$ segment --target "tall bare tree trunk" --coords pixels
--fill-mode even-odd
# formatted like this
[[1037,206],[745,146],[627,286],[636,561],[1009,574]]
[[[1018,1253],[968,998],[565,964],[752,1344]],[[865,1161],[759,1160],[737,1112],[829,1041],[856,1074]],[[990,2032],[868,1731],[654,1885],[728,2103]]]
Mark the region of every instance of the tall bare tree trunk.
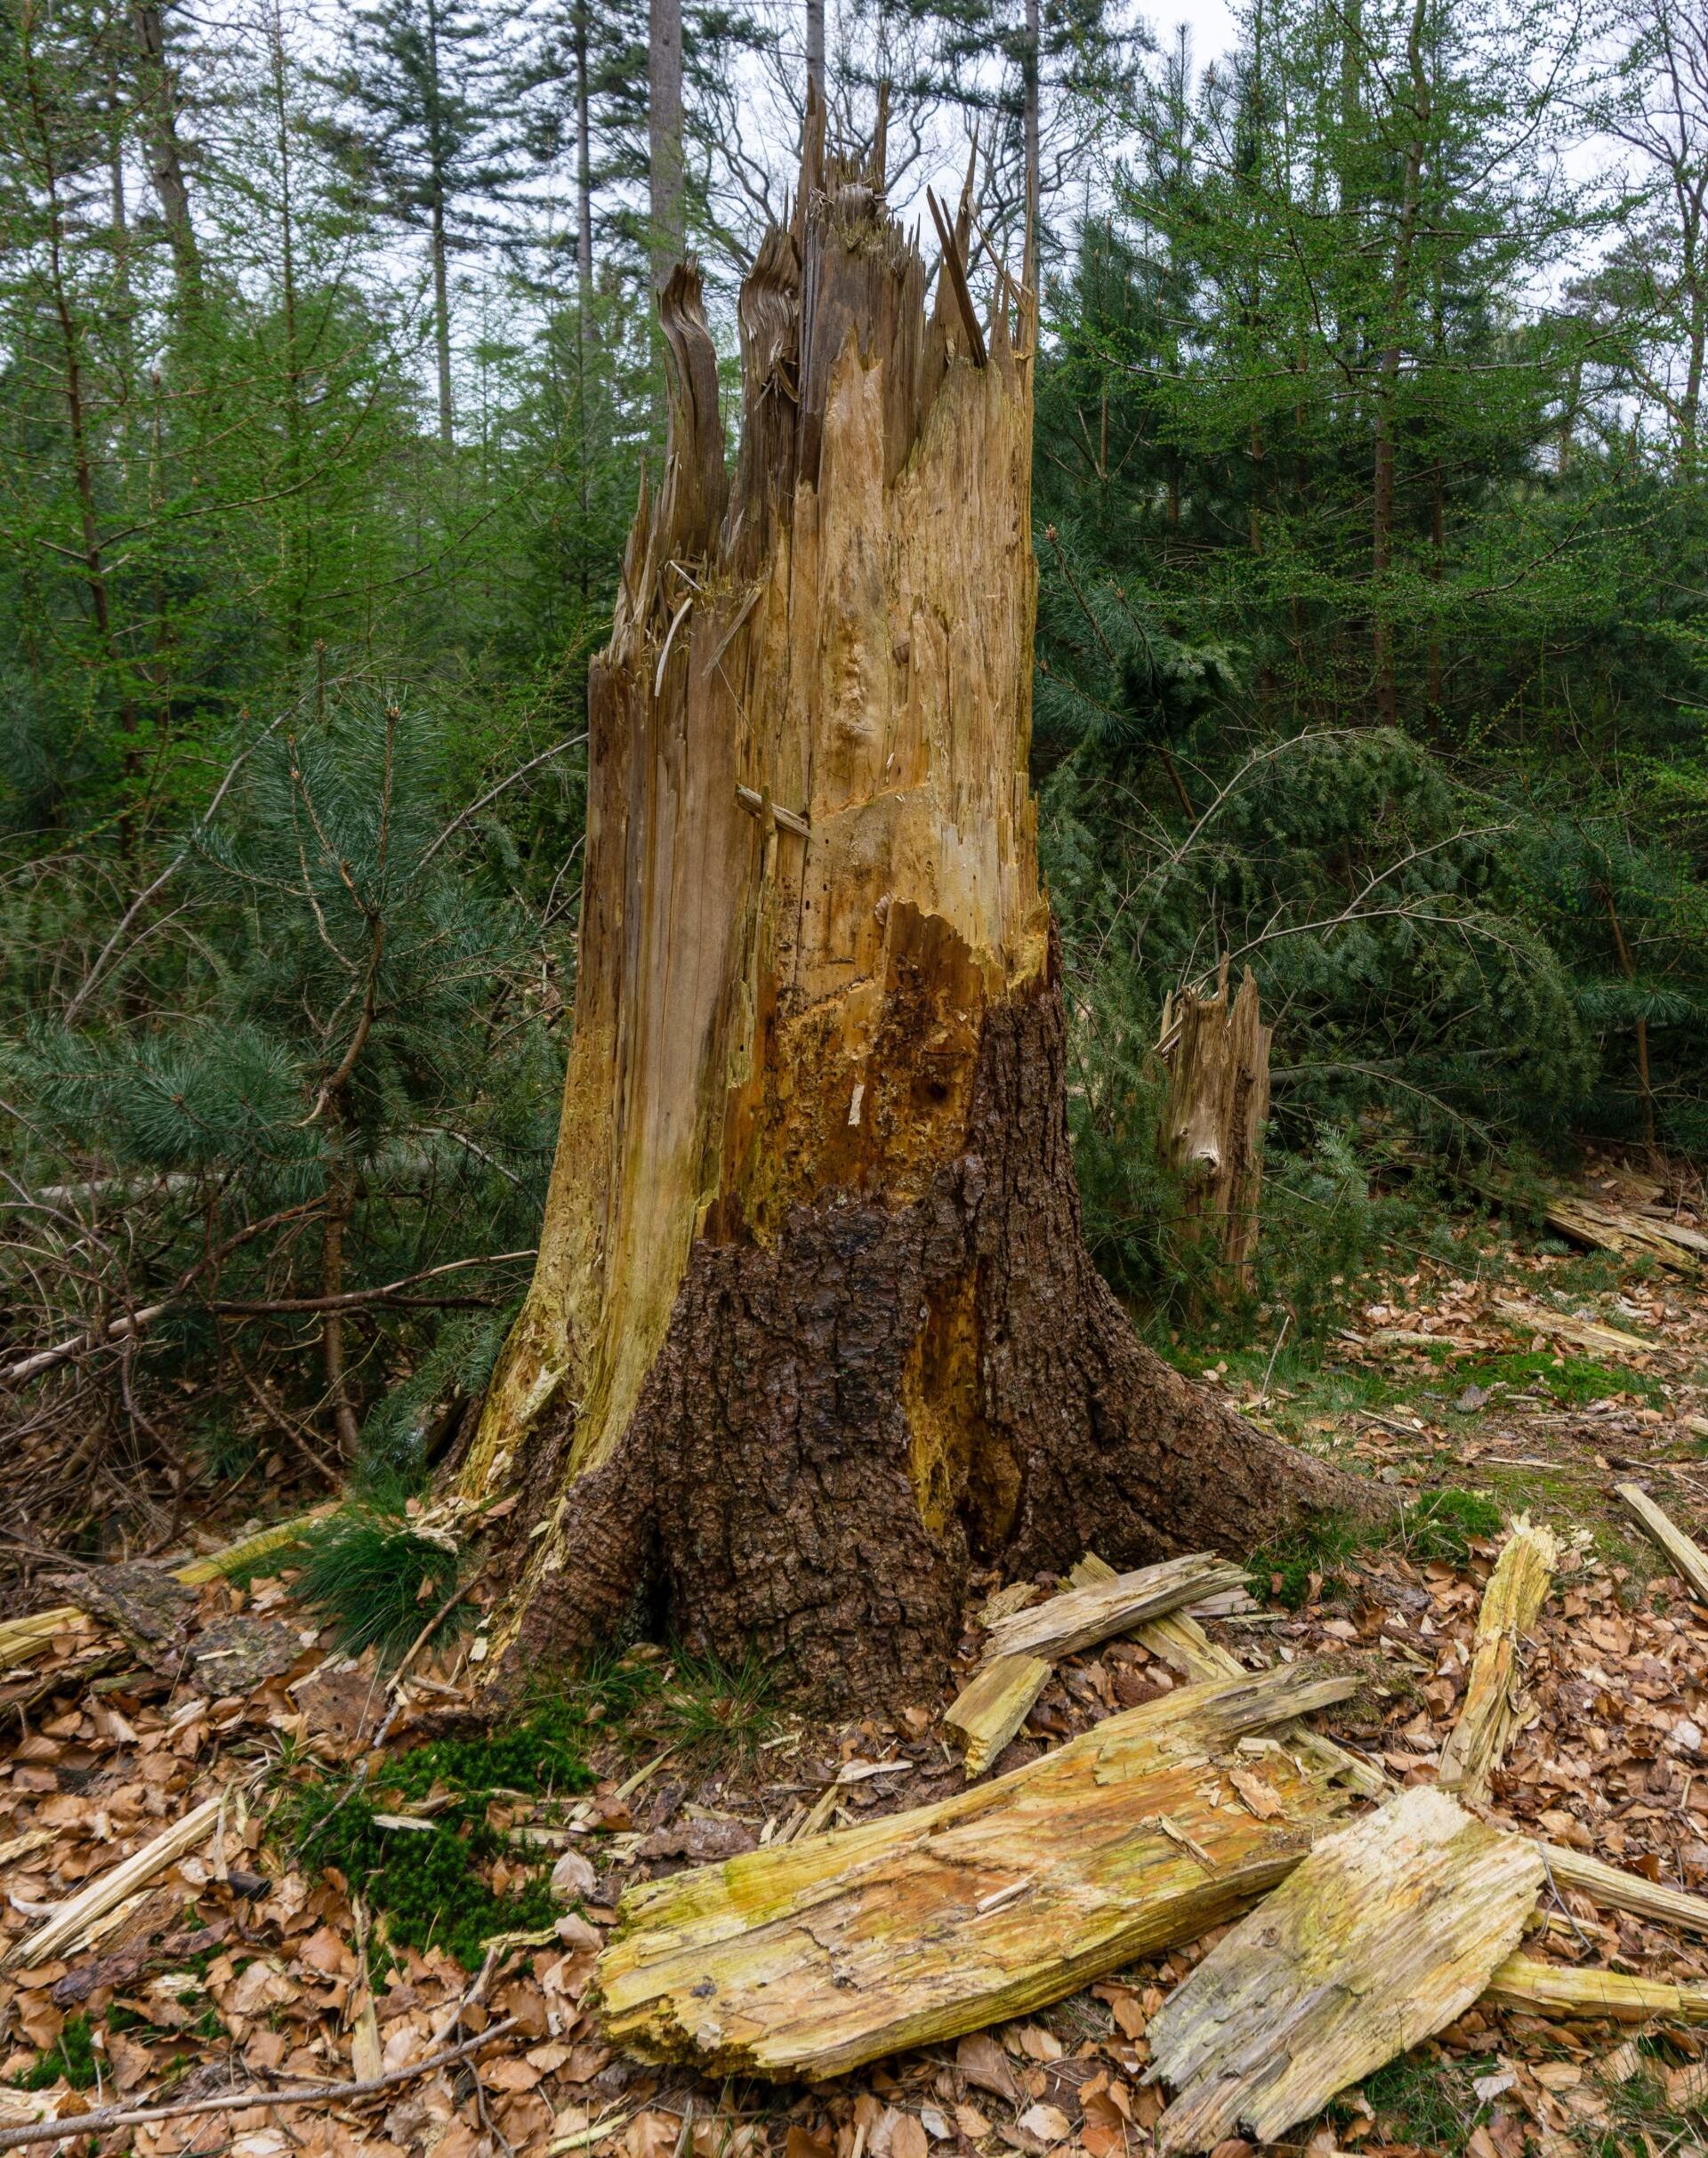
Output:
[[825,0],[806,0],[806,53],[809,83],[820,107],[826,101],[826,29]]
[[138,4],[132,7],[132,20],[140,52],[140,76],[144,93],[144,117],[149,173],[172,249],[180,298],[192,304],[200,297],[201,267],[176,124],[177,99],[175,80],[167,58],[164,10],[159,4]]
[[649,113],[650,246],[654,288],[661,293],[685,247],[681,0],[649,0]]
[[576,1011],[558,1150],[532,1289],[497,1368],[460,1484],[476,1503],[513,1492],[507,1599],[489,1667],[513,1684],[543,1660],[584,1651],[636,1608],[705,1653],[761,1655],[786,1690],[837,1702],[917,1698],[944,1674],[974,1553],[1017,1570],[1067,1566],[1090,1544],[1118,1561],[1260,1543],[1302,1510],[1345,1502],[1350,1487],[1204,1396],[1140,1344],[1084,1251],[1068,1137],[1063,1005],[1027,773],[1035,576],[1030,527],[1033,309],[1015,329],[1001,300],[981,342],[927,310],[927,268],[882,207],[882,173],[821,161],[811,127],[793,231],[770,230],[740,294],[745,427],[733,482],[727,478],[716,362],[692,265],[677,269],[661,299],[672,366],[669,456],[657,499],[643,495],[628,544],[611,642],[590,676],[589,809]]

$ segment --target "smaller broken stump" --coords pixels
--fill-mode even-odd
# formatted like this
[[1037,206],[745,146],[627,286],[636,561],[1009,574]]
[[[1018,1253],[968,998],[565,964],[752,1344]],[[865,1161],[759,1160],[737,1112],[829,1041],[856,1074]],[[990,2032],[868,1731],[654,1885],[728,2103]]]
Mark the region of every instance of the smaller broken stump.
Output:
[[1271,1029],[1261,1022],[1258,987],[1249,967],[1230,1000],[1226,958],[1222,959],[1215,994],[1204,997],[1187,989],[1166,1000],[1162,1019],[1160,1051],[1167,1068],[1169,1088],[1156,1139],[1160,1159],[1183,1180],[1184,1194],[1179,1238],[1181,1245],[1197,1252],[1206,1268],[1205,1290],[1224,1302],[1252,1289],[1260,1220],[1263,1135],[1269,1110]]
[[1478,1822],[1442,1792],[1420,1786],[1402,1792],[1375,1813],[1323,1840],[1280,1888],[1217,1944],[1150,2021],[1151,2081],[1165,2080],[1178,2093],[1156,2131],[1162,2154],[1208,2150],[1241,2132],[1269,2144],[1342,2089],[1452,2022],[1476,2001],[1518,1943],[1544,1875],[1536,1847]]
[[1111,1718],[1039,1760],[931,1806],[631,1888],[596,1969],[605,2037],[649,2060],[691,2062],[707,2073],[820,2081],[900,2049],[940,2041],[1055,2001],[1122,1964],[1196,1936],[1236,1915],[1291,1871],[1350,1800],[1317,1763],[1282,1745],[1243,1757],[1237,1742],[1348,1696],[1356,1679],[1303,1663],[1185,1688]]

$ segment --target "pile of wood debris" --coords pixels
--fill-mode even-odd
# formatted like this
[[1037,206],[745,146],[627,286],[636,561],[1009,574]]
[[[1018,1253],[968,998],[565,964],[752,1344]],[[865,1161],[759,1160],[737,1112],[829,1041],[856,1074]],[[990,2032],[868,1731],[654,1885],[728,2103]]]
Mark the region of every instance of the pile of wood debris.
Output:
[[[486,1876],[502,1897],[553,1857],[566,1904],[553,1925],[493,1937],[479,1969],[391,1944],[359,1880],[297,1861],[273,1806],[308,1762],[353,1783],[383,1729],[395,1752],[469,1696],[466,1647],[419,1658],[397,1682],[334,1654],[284,1574],[231,1587],[222,1561],[93,1574],[60,1609],[0,1628],[0,1703],[14,1712],[0,1793],[2,2149],[95,2133],[103,2149],[176,2154],[617,2152],[624,2158],[882,2158],[1213,2148],[1231,2158],[1259,2140],[1389,2154],[1425,2146],[1508,2158],[1614,2134],[1639,2088],[1682,2124],[1708,2091],[1708,1565],[1671,1518],[1695,1506],[1696,1314],[1668,1290],[1626,1286],[1640,1346],[1598,1352],[1664,1378],[1659,1407],[1632,1393],[1531,1432],[1526,1408],[1457,1425],[1456,1396],[1333,1434],[1403,1488],[1453,1443],[1498,1461],[1520,1429],[1527,1459],[1591,1478],[1631,1537],[1627,1563],[1547,1503],[1460,1561],[1381,1548],[1337,1558],[1295,1611],[1254,1601],[1225,1566],[1190,1560],[1116,1578],[1090,1553],[1068,1582],[983,1583],[951,1700],[834,1731],[783,1718],[761,1743],[706,1761],[615,1727],[589,1756],[597,1782],[571,1798],[494,1795],[487,1816],[509,1848]],[[1414,1277],[1359,1334],[1359,1354],[1392,1360],[1382,1326],[1481,1354],[1496,1295]],[[1409,2114],[1378,2072],[1398,2056],[1432,2073],[1449,2106],[1445,2126]],[[1581,1325],[1607,1325],[1547,1301],[1545,1278],[1523,1303]]]

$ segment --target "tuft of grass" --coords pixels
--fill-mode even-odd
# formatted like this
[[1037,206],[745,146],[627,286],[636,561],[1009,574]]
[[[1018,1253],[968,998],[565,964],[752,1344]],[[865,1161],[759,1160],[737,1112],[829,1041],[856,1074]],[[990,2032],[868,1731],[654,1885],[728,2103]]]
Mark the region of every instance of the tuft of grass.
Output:
[[676,1653],[661,1691],[653,1721],[659,1736],[689,1754],[725,1750],[748,1754],[777,1727],[777,1711],[769,1677],[751,1650],[737,1668],[729,1669],[713,1658]]
[[75,2090],[85,2090],[96,2082],[96,2066],[90,2019],[83,2010],[68,2015],[54,2044],[42,2052],[31,2067],[12,2081],[14,2087],[31,2091],[45,2090],[62,2078]]
[[1454,2158],[1465,2147],[1475,2128],[1487,2118],[1488,2107],[1476,2097],[1472,2079],[1495,2065],[1492,2059],[1448,2061],[1418,2050],[1397,2057],[1364,2080],[1361,2088],[1387,2140],[1426,2147]]
[[1319,1577],[1322,1588],[1333,1594],[1344,1583],[1343,1565],[1374,1540],[1370,1526],[1354,1516],[1328,1515],[1313,1521],[1252,1555],[1247,1579],[1253,1595],[1271,1597],[1289,1610],[1300,1610],[1310,1598],[1313,1575]]
[[[306,1532],[303,1542],[305,1559],[297,1593],[336,1627],[336,1645],[344,1654],[358,1655],[371,1645],[377,1647],[382,1663],[392,1663],[408,1648],[432,1612],[452,1594],[456,1586],[460,1564],[455,1550],[415,1530],[403,1518],[356,1503]],[[466,1624],[469,1614],[460,1610],[447,1614],[447,1628]]]
[[1499,1534],[1504,1522],[1501,1509],[1486,1494],[1449,1486],[1424,1495],[1403,1510],[1398,1538],[1407,1555],[1414,1559],[1440,1560],[1462,1566],[1469,1557],[1471,1542],[1487,1540]]
[[1448,1486],[1422,1496],[1403,1509],[1388,1526],[1340,1514],[1323,1517],[1252,1555],[1247,1577],[1253,1595],[1269,1597],[1294,1611],[1309,1600],[1312,1575],[1319,1576],[1324,1592],[1333,1595],[1346,1586],[1345,1565],[1360,1552],[1385,1544],[1396,1545],[1414,1559],[1440,1559],[1461,1565],[1469,1557],[1470,1542],[1498,1534],[1504,1520],[1500,1509],[1486,1494]]

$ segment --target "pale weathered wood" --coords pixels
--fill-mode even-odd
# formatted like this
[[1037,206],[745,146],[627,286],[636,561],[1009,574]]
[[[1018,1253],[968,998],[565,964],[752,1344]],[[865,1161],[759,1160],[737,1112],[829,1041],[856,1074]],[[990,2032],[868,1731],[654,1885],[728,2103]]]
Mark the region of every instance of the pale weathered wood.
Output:
[[1547,1843],[1541,1844],[1550,1874],[1558,1886],[1573,1888],[1588,1896],[1602,1909],[1623,1912],[1700,1936],[1708,1936],[1708,1899],[1649,1880],[1567,1847]]
[[78,1944],[93,1925],[173,1864],[206,1840],[215,1829],[226,1794],[220,1792],[209,1797],[125,1860],[105,1871],[62,1905],[44,1924],[12,1945],[0,1961],[0,1969],[43,1964]]
[[1697,1543],[1675,1524],[1655,1500],[1635,1484],[1627,1482],[1615,1486],[1615,1494],[1623,1500],[1697,1597],[1708,1602],[1708,1557]]
[[1631,1252],[1645,1254],[1677,1272],[1696,1273],[1708,1257],[1708,1236],[1680,1224],[1641,1216],[1583,1195],[1556,1193],[1546,1201],[1543,1216],[1548,1225],[1578,1244],[1622,1255]]
[[[648,2058],[691,2060],[710,2073],[821,2079],[901,2048],[941,2041],[1067,1995],[1089,1979],[1232,1917],[1289,1872],[1349,1801],[1347,1793],[1281,1747],[1245,1759],[1237,1740],[1347,1696],[1356,1681],[1297,1665],[1179,1691],[1116,1716],[1032,1764],[925,1808],[741,1857],[630,1890],[597,1970],[607,2036]],[[1267,1786],[1278,1810],[1267,1821],[1237,1800],[1227,1769]]]
[[1491,1776],[1502,1759],[1516,1719],[1521,1642],[1535,1623],[1548,1595],[1559,1554],[1557,1540],[1549,1527],[1519,1518],[1485,1590],[1475,1631],[1472,1661],[1459,1715],[1442,1752],[1437,1784],[1478,1804],[1486,1797]]
[[[1152,1654],[1195,1681],[1244,1676],[1245,1668],[1232,1652],[1212,1640],[1188,1610],[1177,1610],[1135,1624],[1129,1632]],[[1285,1743],[1361,1795],[1380,1799],[1392,1785],[1379,1767],[1305,1726],[1295,1725],[1283,1734]],[[1076,1587],[1114,1579],[1114,1570],[1095,1553],[1086,1553],[1070,1571],[1068,1578]]]
[[1540,2014],[1640,2023],[1653,2019],[1692,2025],[1708,2024],[1708,1986],[1680,1985],[1599,1969],[1572,1968],[1513,1954],[1499,1966],[1482,1998],[1488,2005]]
[[1165,1002],[1160,1043],[1168,1071],[1167,1100],[1158,1126],[1157,1143],[1161,1160],[1185,1180],[1180,1238],[1205,1248],[1213,1257],[1213,1272],[1206,1285],[1221,1299],[1250,1292],[1259,1229],[1263,1132],[1269,1109],[1270,1028],[1261,1024],[1256,980],[1247,967],[1237,994],[1229,998],[1227,959],[1221,961],[1215,994],[1205,997],[1186,989]]
[[1178,2093],[1156,2130],[1161,2152],[1204,2151],[1242,2130],[1267,2144],[1347,2086],[1453,2021],[1483,1993],[1494,1971],[1516,1947],[1543,1876],[1540,1854],[1525,1840],[1485,1826],[1442,1792],[1421,1786],[1399,1793],[1375,1813],[1322,1840],[1286,1880],[1212,1949],[1148,2025],[1152,2065],[1147,2081],[1166,2081]]
[[982,1662],[1020,1653],[1056,1658],[1128,1631],[1140,1621],[1199,1600],[1226,1588],[1244,1584],[1244,1569],[1206,1552],[1167,1561],[1067,1590],[996,1622],[989,1631]]
[[1541,1333],[1591,1352],[1636,1354],[1652,1351],[1656,1343],[1629,1332],[1564,1314],[1540,1304],[1507,1298],[1494,1298],[1492,1307],[1496,1315],[1516,1328],[1534,1333]]
[[981,1668],[945,1713],[944,1724],[963,1743],[965,1771],[970,1779],[981,1774],[1017,1732],[1051,1676],[1051,1663],[1036,1656],[1018,1655],[1001,1657]]

